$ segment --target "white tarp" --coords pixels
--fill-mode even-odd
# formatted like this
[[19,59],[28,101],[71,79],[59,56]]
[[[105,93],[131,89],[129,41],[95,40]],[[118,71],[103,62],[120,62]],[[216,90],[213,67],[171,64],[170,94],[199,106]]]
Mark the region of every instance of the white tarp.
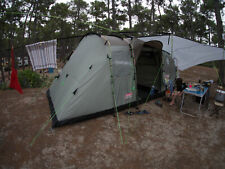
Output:
[[138,38],[141,40],[145,42],[147,42],[153,40],[157,40],[162,42],[163,44],[163,50],[169,53],[172,51],[172,56],[179,70],[184,70],[190,67],[207,62],[217,60],[225,60],[224,51],[222,48],[213,47],[182,38],[176,36],[172,36],[166,35],[164,36],[160,36],[146,37]]
[[36,44],[26,45],[26,49],[29,55],[31,62],[33,70],[49,68],[57,68],[56,55],[57,41],[56,39],[54,40],[46,41],[42,42],[34,43]]

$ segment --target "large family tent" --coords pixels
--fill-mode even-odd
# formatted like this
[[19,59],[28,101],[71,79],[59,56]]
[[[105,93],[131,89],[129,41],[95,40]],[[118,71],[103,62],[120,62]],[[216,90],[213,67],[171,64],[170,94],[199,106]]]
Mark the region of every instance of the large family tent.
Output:
[[95,116],[104,114],[109,112],[113,112],[115,107],[119,110],[126,107],[128,105],[140,103],[147,98],[152,87],[154,84],[154,95],[152,97],[159,95],[165,90],[164,80],[164,75],[167,74],[174,80],[176,72],[176,68],[172,58],[168,52],[162,50],[163,44],[159,41],[143,41],[136,39],[125,39],[114,36],[103,36],[94,34],[90,34],[83,37],[78,46],[64,67],[59,75],[54,81],[47,93],[51,110],[53,121],[53,127],[57,127],[67,123],[85,119]]

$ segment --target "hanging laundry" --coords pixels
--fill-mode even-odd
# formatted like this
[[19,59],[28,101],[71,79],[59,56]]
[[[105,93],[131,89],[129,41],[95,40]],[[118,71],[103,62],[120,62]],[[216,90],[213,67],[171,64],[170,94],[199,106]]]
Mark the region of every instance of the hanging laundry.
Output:
[[36,44],[26,45],[26,49],[29,55],[31,62],[33,70],[49,68],[57,68],[56,55],[57,44],[57,40],[53,40],[41,42],[35,43]]
[[23,92],[18,79],[17,70],[15,68],[15,63],[14,50],[12,46],[11,53],[11,57],[12,61],[11,66],[12,69],[10,81],[10,88],[16,89],[21,95]]

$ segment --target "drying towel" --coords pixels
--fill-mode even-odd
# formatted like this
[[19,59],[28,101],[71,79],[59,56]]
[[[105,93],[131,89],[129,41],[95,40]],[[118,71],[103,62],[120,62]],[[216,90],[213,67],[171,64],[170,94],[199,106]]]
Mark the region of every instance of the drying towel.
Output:
[[15,69],[15,65],[14,50],[12,46],[11,52],[11,56],[12,62],[11,67],[12,69],[10,83],[10,88],[13,88],[16,89],[21,95],[23,92],[20,85],[17,74],[17,70]]
[[56,55],[57,41],[56,39],[54,40],[46,41],[42,42],[34,43],[36,44],[26,45],[26,49],[29,55],[31,62],[33,70],[49,68],[57,68]]

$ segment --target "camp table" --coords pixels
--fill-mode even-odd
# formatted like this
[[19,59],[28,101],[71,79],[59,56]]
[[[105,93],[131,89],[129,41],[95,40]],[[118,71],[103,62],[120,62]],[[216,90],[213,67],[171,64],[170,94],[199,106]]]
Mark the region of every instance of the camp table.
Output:
[[[204,90],[203,91],[199,90],[199,87],[193,87],[190,89],[191,88],[186,88],[183,90],[182,99],[181,105],[180,108],[180,112],[182,112],[183,105],[184,101],[184,98],[185,94],[192,95],[202,98],[200,99],[199,108],[199,112],[200,110],[203,98],[207,92],[208,91],[208,87],[204,86],[202,86]],[[194,89],[196,90],[193,90]]]

